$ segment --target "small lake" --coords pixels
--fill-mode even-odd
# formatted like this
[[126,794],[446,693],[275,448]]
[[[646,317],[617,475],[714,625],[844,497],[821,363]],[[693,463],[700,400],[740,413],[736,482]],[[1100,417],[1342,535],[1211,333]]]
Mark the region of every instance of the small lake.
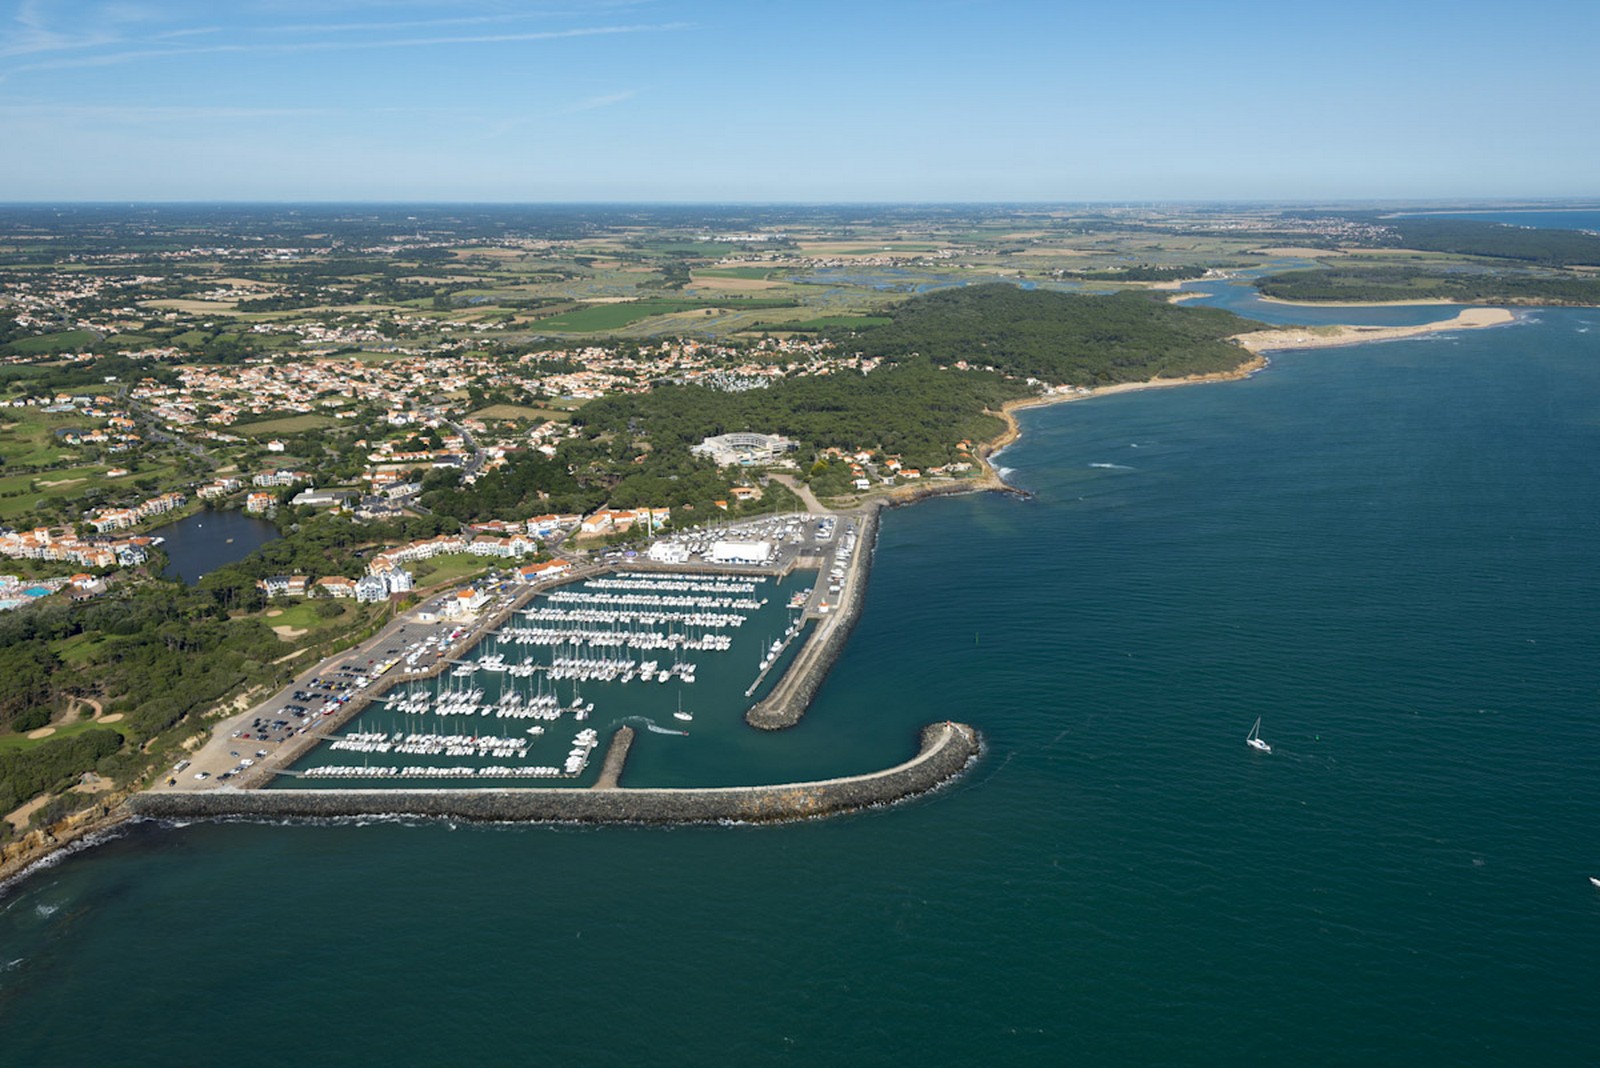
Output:
[[162,577],[177,578],[192,586],[205,574],[221,566],[241,559],[268,542],[280,537],[277,526],[239,511],[208,510],[152,531],[153,535],[166,539],[161,547],[170,558]]

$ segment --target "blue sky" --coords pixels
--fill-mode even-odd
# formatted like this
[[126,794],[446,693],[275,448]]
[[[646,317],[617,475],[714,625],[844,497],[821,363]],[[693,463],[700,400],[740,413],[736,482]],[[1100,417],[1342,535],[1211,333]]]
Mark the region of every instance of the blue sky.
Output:
[[1600,1],[1346,0],[1342,3],[966,0],[815,2],[687,0],[35,0],[0,0],[0,200],[889,201],[1311,199],[1599,196]]

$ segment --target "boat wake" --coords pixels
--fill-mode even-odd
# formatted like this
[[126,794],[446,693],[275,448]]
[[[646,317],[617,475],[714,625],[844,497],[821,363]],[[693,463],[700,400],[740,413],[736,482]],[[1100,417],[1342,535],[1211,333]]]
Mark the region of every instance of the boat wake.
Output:
[[617,722],[621,725],[642,726],[651,733],[679,736],[688,736],[689,731],[671,729],[661,726],[644,716],[628,716]]
[[1090,463],[1088,466],[1092,468],[1114,470],[1132,471],[1137,469],[1127,465],[1112,463],[1100,462],[1102,463]]

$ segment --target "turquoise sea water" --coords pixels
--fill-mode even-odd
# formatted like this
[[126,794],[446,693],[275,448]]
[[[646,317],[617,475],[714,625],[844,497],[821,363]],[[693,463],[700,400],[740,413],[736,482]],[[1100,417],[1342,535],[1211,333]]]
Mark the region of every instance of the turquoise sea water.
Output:
[[[1113,396],[1024,414],[1025,437],[1000,458],[1036,496],[939,499],[885,515],[861,624],[794,739],[797,768],[874,766],[909,756],[922,722],[955,716],[985,732],[986,756],[964,781],[927,799],[839,820],[776,827],[576,828],[409,825],[146,825],[31,876],[0,899],[0,1015],[8,1064],[147,1064],[214,1056],[236,1064],[654,1064],[1417,1063],[1582,1063],[1600,1040],[1591,976],[1600,952],[1600,808],[1600,559],[1600,310],[1544,310],[1509,328],[1279,356],[1249,381]],[[1247,750],[1243,736],[1258,715],[1272,755]]]

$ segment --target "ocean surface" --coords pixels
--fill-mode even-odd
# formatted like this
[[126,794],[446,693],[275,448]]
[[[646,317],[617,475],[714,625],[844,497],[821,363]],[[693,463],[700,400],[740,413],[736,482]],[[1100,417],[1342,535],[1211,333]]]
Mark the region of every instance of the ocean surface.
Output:
[[[454,826],[440,823],[142,825],[30,876],[0,896],[0,1026],[8,1065],[274,1064],[921,1065],[1080,1063],[1240,1064],[1585,1063],[1600,1042],[1593,970],[1600,955],[1600,788],[1600,310],[1537,310],[1510,327],[1278,356],[1248,381],[1111,396],[1023,413],[1024,437],[999,458],[1033,500],[991,495],[934,500],[885,515],[860,626],[806,719],[793,733],[715,749],[722,779],[880,766],[911,755],[919,725],[950,716],[978,726],[988,749],[968,777],[931,797],[842,819],[774,827],[607,828]],[[638,766],[656,782],[672,778],[674,738],[641,734]],[[1257,716],[1271,755],[1243,744]]]
[[1433,216],[1439,218],[1455,218],[1502,223],[1537,228],[1586,230],[1600,232],[1600,209],[1591,207],[1574,209],[1519,209],[1473,212],[1455,212]]

